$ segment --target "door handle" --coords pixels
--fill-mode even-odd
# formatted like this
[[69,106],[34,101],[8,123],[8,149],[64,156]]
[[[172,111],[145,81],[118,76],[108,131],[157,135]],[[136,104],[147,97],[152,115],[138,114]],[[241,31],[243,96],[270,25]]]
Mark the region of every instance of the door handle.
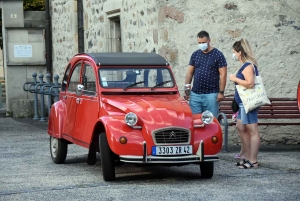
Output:
[[77,104],[80,104],[81,100],[80,98],[77,98],[76,101]]

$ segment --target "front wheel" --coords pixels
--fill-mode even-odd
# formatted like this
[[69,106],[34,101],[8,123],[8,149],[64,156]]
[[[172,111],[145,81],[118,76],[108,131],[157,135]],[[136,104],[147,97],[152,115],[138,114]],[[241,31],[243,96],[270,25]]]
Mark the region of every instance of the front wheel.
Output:
[[59,139],[52,136],[50,136],[50,151],[51,157],[54,163],[59,164],[60,164],[64,163],[67,155],[68,144],[66,140],[62,139]]
[[201,178],[205,178],[209,179],[213,177],[214,169],[214,162],[204,162],[200,163]]
[[114,181],[115,179],[115,168],[114,164],[113,153],[110,148],[107,140],[106,133],[104,132],[102,133],[101,133],[99,137],[100,145],[101,164],[102,169],[103,179],[106,181]]

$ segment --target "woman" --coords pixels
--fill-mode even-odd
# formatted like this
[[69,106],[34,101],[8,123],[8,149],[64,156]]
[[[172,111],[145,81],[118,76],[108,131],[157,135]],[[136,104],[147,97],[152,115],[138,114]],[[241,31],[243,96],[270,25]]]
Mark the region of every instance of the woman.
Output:
[[[237,159],[245,159],[245,150],[243,146],[243,143],[241,146],[240,152],[234,155],[234,158]],[[242,138],[240,133],[239,132],[238,130],[238,135],[241,141],[242,141]]]
[[[257,157],[260,145],[260,136],[258,132],[258,112],[259,108],[251,111],[246,114],[243,104],[239,95],[235,88],[235,101],[239,104],[239,108],[237,120],[237,127],[241,140],[242,144],[242,148],[245,153],[245,159],[235,164],[243,169],[254,168],[258,166]],[[247,88],[252,88],[254,85],[254,81],[255,75],[258,75],[257,62],[255,58],[247,40],[241,39],[240,41],[236,41],[233,46],[233,58],[237,61],[242,62],[242,67],[238,70],[236,74],[231,74],[229,79],[237,85],[241,85]]]

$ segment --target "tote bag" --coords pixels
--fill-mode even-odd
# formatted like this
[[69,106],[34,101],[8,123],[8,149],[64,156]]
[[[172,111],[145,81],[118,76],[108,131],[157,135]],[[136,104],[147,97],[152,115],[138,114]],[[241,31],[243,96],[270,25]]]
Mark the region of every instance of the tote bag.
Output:
[[[254,83],[254,87],[252,88],[247,88],[240,85],[236,85],[236,88],[244,106],[246,113],[255,109],[263,105],[269,104],[270,105],[271,104],[270,101],[267,96],[262,79],[260,75],[256,76],[256,73],[255,74]],[[251,63],[254,69],[254,72],[256,72],[255,66]]]

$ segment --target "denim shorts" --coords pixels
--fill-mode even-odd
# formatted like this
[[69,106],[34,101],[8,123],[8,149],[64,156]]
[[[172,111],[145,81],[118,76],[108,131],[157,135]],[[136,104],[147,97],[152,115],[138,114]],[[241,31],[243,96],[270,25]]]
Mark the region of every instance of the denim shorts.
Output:
[[251,111],[249,111],[246,115],[246,112],[242,103],[240,103],[239,106],[238,116],[237,119],[242,121],[242,124],[253,124],[258,122],[258,114],[259,108],[255,109]]
[[193,114],[202,113],[207,110],[211,112],[215,116],[213,117],[217,117],[219,110],[219,102],[217,102],[217,99],[218,93],[204,94],[198,94],[191,91],[190,99],[189,104],[191,108]]

